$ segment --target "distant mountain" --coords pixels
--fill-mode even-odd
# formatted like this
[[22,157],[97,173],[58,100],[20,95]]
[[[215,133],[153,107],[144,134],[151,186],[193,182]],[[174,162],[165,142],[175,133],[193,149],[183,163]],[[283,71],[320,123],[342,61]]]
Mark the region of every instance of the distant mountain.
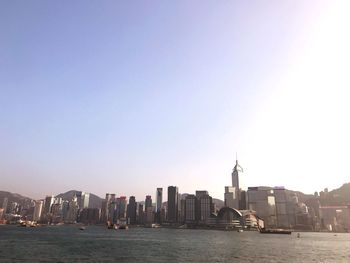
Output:
[[320,195],[320,203],[323,205],[350,205],[350,183],[344,183],[340,188],[336,189],[333,190],[327,193],[325,192],[321,192]]
[[25,207],[29,207],[32,200],[31,198],[22,196],[22,195],[5,191],[0,191],[0,207],[2,207],[4,199],[4,198],[8,198],[7,206],[13,202],[16,202],[20,204],[21,206]]
[[215,204],[217,209],[222,209],[220,208],[224,207],[224,201],[216,198],[212,198],[212,202]]
[[287,195],[296,194],[298,198],[298,201],[304,203],[311,198],[314,198],[314,195],[306,194],[303,193],[299,191],[290,190],[286,189]]
[[[89,200],[89,208],[101,208],[102,200],[103,199],[94,194],[90,193]],[[68,200],[68,201],[72,200],[73,197],[75,193],[80,192],[82,191],[72,190],[71,190],[64,193],[59,194],[55,197],[59,197],[63,199],[64,200]]]

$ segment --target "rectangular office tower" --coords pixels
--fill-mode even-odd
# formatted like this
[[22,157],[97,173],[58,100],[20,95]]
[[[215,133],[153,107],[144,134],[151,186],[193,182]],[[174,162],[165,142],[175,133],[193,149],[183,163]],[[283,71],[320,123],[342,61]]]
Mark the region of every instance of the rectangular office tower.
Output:
[[247,193],[247,198],[248,209],[256,211],[258,216],[259,216],[265,220],[265,224],[269,227],[289,228],[292,222],[290,218],[295,216],[288,213],[289,201],[286,191],[284,187],[249,187]]
[[156,195],[156,212],[161,212],[162,206],[162,200],[163,188],[157,188]]
[[169,186],[168,189],[168,221],[171,223],[177,223],[178,219],[178,187],[174,186]]
[[137,209],[137,205],[136,201],[135,196],[130,196],[129,199],[129,204],[127,206],[127,219],[129,224],[136,224],[136,218],[137,212],[136,214]]

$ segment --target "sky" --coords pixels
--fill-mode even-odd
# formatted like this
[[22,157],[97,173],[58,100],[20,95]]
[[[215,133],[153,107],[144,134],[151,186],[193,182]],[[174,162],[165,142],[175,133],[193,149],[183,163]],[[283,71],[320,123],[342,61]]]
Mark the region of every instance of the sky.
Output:
[[225,186],[231,185],[231,173],[237,158],[244,171],[240,178],[242,189],[252,186],[282,186],[307,193],[336,188],[350,181],[348,160],[350,148],[350,29],[350,1],[294,1],[94,1],[29,1],[3,0],[0,4],[0,190],[14,192],[37,199],[74,189],[93,193],[102,197],[107,193],[130,196],[135,195],[137,200],[143,200],[147,194],[155,195],[156,187],[164,187],[165,197],[168,185],[178,185],[180,193],[193,193],[197,190],[208,190],[213,197],[223,199]]

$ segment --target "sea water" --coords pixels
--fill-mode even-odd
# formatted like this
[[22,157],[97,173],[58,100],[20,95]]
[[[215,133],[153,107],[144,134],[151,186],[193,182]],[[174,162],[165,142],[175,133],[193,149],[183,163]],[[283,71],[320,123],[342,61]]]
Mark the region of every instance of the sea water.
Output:
[[280,262],[350,262],[350,234],[318,233],[301,233],[298,239],[296,232],[291,235],[261,234],[257,232],[242,232],[206,230],[175,229],[159,228],[131,228],[127,230],[110,230],[100,226],[89,226],[83,231],[76,226],[50,226],[31,228],[12,226],[0,226],[0,262],[148,262]]

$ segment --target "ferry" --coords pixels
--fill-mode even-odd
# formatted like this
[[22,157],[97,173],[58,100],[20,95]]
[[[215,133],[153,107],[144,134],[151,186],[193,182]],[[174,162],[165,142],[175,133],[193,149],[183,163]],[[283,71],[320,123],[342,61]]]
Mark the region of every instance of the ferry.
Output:
[[290,235],[292,232],[291,230],[283,229],[268,229],[262,228],[261,230],[260,228],[260,233],[263,234],[286,234]]

